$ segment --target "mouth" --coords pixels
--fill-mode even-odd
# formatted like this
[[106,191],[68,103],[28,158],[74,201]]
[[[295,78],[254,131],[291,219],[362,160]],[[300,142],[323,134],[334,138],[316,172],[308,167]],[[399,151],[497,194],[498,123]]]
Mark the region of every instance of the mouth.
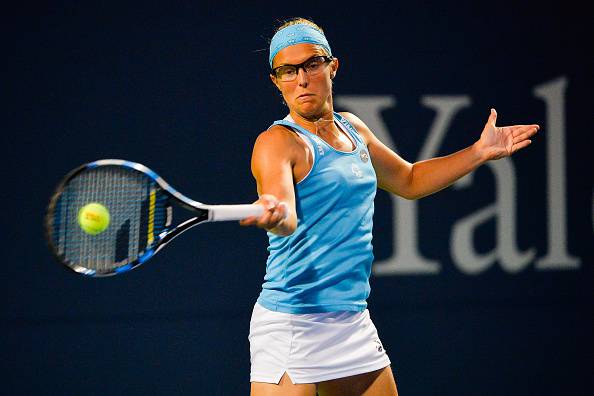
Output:
[[305,93],[300,95],[296,98],[299,99],[306,99],[306,98],[314,96],[313,94],[309,93]]

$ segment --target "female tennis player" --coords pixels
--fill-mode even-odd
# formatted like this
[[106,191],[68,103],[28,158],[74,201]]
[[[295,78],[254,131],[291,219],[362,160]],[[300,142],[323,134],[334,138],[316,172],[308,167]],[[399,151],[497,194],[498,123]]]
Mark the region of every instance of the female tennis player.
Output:
[[263,288],[254,308],[250,325],[251,381],[251,396],[273,395],[320,396],[373,395],[398,395],[388,357],[366,308],[366,300],[370,293],[369,279],[373,256],[371,240],[374,199],[377,187],[408,199],[417,199],[443,189],[487,161],[508,156],[530,144],[530,139],[539,129],[538,124],[496,127],[497,114],[493,108],[479,139],[473,145],[451,155],[410,164],[384,145],[360,119],[349,113],[336,113],[333,108],[332,83],[339,69],[339,62],[332,52],[322,29],[308,19],[296,18],[281,26],[271,39],[269,59],[271,81],[281,93],[290,113],[258,136],[253,149],[252,171],[256,180],[260,203],[267,209],[261,217],[243,220],[241,225],[253,225],[266,229],[269,236],[269,254]]

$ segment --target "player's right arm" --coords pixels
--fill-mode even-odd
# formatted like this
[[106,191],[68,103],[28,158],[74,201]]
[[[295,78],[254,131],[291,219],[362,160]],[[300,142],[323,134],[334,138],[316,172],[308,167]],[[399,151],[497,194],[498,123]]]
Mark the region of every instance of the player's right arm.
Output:
[[283,127],[273,126],[268,130],[261,133],[256,140],[252,155],[251,166],[252,174],[256,180],[259,199],[255,202],[266,207],[263,215],[257,218],[249,218],[241,221],[241,225],[254,225],[278,235],[285,236],[292,234],[296,228],[297,222],[295,204],[295,196],[293,172],[293,168],[296,162],[299,148],[294,134]]

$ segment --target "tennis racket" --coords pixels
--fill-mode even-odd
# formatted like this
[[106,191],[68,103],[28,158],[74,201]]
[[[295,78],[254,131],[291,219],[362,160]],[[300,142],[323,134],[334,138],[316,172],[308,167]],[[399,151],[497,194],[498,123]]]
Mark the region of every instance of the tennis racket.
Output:
[[[189,199],[173,188],[157,174],[143,165],[125,160],[105,159],[85,164],[73,170],[61,181],[51,199],[47,211],[45,222],[46,236],[51,250],[58,261],[80,274],[97,277],[119,274],[134,268],[147,261],[180,234],[197,225],[206,222],[239,220],[252,216],[260,216],[264,211],[262,206],[257,204],[235,205],[208,205]],[[173,202],[193,212],[196,216],[172,227]],[[89,231],[81,221],[81,214],[100,216],[100,228]],[[83,208],[101,208],[102,212],[90,213]]]

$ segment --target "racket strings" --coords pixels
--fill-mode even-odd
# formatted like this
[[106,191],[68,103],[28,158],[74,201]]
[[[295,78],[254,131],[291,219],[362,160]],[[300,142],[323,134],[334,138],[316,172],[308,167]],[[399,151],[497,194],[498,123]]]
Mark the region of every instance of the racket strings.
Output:
[[[97,168],[85,170],[68,182],[56,202],[51,226],[53,243],[58,254],[72,267],[84,273],[109,273],[125,267],[142,257],[155,243],[159,234],[167,228],[168,216],[167,212],[168,198],[154,181],[140,172],[115,166],[103,166]],[[80,208],[92,202],[99,203],[108,209],[110,217],[109,226],[102,232],[96,235],[87,234],[78,224],[78,212]]]

